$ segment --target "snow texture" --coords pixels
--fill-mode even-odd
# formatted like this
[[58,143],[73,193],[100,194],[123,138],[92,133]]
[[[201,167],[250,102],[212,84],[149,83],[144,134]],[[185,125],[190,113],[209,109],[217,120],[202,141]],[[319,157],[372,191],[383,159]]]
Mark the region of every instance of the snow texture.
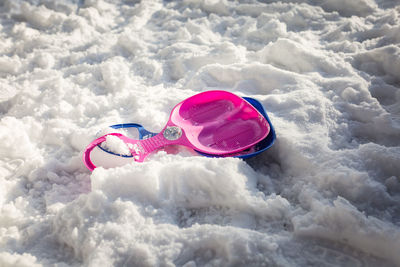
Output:
[[[375,266],[400,266],[400,3],[396,0],[293,0],[273,1],[182,0],[178,1],[136,0],[1,0],[0,9],[0,266]],[[234,158],[208,158],[181,152],[176,155],[159,152],[143,163],[132,163],[129,158],[119,167],[97,169],[91,174],[82,163],[82,152],[100,130],[117,123],[137,122],[156,133],[162,129],[174,104],[201,91],[220,89],[257,99],[264,105],[277,132],[277,139],[273,148],[247,161]]]

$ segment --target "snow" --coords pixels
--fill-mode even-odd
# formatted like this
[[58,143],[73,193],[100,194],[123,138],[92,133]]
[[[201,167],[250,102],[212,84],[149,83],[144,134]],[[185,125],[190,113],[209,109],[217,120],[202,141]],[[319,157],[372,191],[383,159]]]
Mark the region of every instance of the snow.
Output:
[[128,147],[121,139],[116,136],[112,135],[108,135],[107,137],[106,135],[106,141],[102,143],[102,144],[106,150],[117,154],[123,155],[127,155],[131,154],[128,152],[130,151]]
[[[0,6],[0,266],[285,266],[400,266],[400,18],[400,6],[398,0],[325,0],[258,1],[194,0],[171,1],[45,0],[3,0]],[[194,94],[214,88],[258,99],[265,107],[277,133],[276,143],[268,151],[246,161],[235,158],[205,158],[176,147],[173,155],[161,151],[142,163],[133,163],[130,157],[115,161],[115,157],[95,148],[94,164],[104,166],[90,173],[82,162],[82,152],[94,138],[111,131],[108,126],[119,123],[138,122],[151,132],[160,132],[174,105]],[[108,143],[110,149],[127,150],[112,136]]]

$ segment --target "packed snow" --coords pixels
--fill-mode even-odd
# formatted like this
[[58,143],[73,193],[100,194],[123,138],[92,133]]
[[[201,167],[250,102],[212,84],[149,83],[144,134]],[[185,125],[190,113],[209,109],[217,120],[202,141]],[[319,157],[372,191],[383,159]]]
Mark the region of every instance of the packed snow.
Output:
[[[270,1],[182,0],[178,1],[142,0],[1,0],[0,8],[0,266],[366,266],[400,266],[400,2],[396,0],[292,0]],[[238,95],[255,98],[263,104],[277,132],[276,142],[268,151],[246,161],[236,158],[209,158],[185,151],[174,153],[158,152],[143,163],[135,163],[128,158],[118,167],[106,158],[103,166],[90,173],[82,162],[83,149],[102,131],[112,124],[134,122],[153,132],[161,131],[176,103],[197,93],[216,89],[229,91]],[[118,141],[110,140],[119,148]]]

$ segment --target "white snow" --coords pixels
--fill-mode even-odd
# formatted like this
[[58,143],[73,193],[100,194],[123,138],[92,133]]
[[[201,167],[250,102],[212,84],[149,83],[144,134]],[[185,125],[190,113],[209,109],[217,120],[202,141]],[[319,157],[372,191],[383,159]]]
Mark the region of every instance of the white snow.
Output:
[[130,155],[130,151],[127,144],[119,138],[117,136],[111,135],[107,135],[106,137],[106,141],[101,144],[103,148],[104,148],[108,151],[118,154],[123,155]]
[[[0,266],[320,266],[400,266],[400,3],[396,0],[298,0],[268,1],[184,0],[180,1],[136,0],[2,0],[0,8]],[[130,157],[121,161],[97,148],[93,151],[95,164],[103,166],[90,173],[82,163],[82,152],[89,143],[101,134],[119,131],[106,128],[112,124],[134,122],[144,125],[149,131],[158,132],[163,128],[174,105],[200,91],[220,89],[257,99],[264,105],[277,132],[277,140],[272,148],[258,156],[245,161],[234,158],[207,158],[176,148],[175,155],[159,152],[143,163],[134,163]],[[109,148],[120,151],[120,140],[110,137]]]

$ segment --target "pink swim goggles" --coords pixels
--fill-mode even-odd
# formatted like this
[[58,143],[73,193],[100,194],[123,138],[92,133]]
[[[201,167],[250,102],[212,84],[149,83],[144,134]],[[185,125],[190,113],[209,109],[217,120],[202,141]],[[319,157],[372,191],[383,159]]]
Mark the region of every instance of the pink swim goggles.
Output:
[[98,145],[106,141],[108,135],[112,135],[117,137],[123,141],[127,146],[135,161],[139,162],[143,162],[149,154],[166,146],[173,145],[182,145],[203,153],[210,155],[223,156],[228,156],[252,147],[266,137],[270,131],[270,125],[264,116],[255,108],[244,99],[232,93],[225,91],[207,91],[192,96],[176,105],[171,112],[169,119],[162,131],[158,134],[148,139],[138,140],[132,139],[118,133],[111,133],[98,138],[88,145],[83,156],[83,160],[88,169],[92,170],[96,167],[93,163],[90,157],[91,151]]

